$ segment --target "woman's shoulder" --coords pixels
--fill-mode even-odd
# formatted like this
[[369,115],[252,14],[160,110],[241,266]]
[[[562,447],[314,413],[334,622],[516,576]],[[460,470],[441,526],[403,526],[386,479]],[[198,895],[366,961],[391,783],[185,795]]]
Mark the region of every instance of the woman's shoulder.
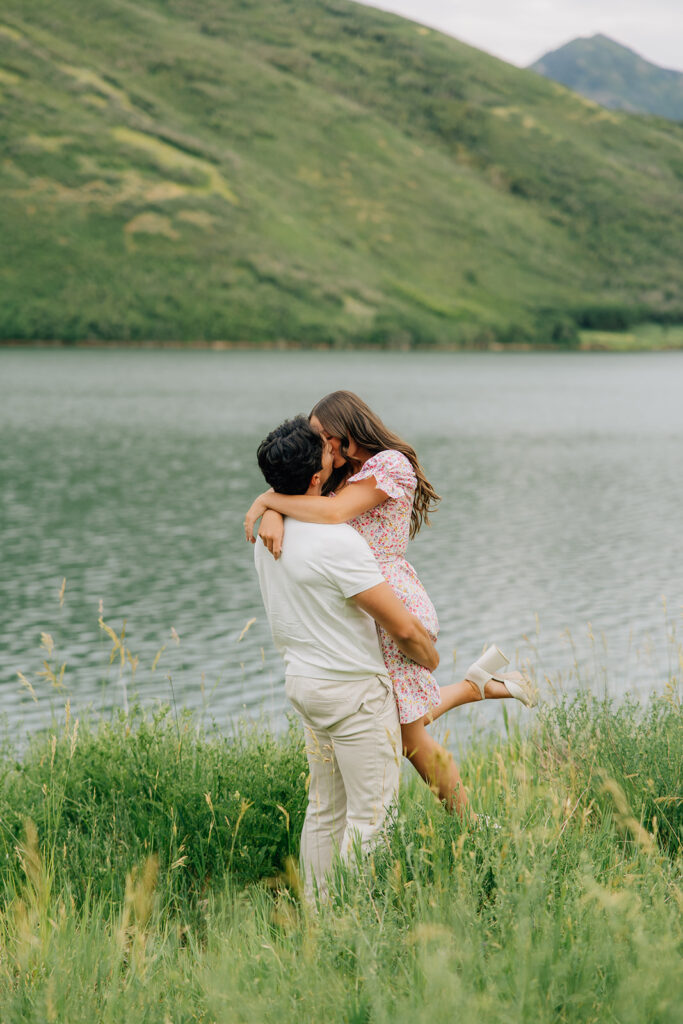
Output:
[[406,475],[414,479],[415,475],[411,462],[402,452],[392,449],[386,449],[371,457],[366,464],[380,465],[387,470],[400,474]]
[[370,457],[364,464],[360,472],[349,478],[349,482],[368,478],[374,475],[378,488],[393,497],[399,496],[395,492],[395,486],[388,490],[385,484],[389,481],[398,486],[403,490],[414,490],[416,483],[416,477],[412,466],[407,457],[397,450],[386,449]]

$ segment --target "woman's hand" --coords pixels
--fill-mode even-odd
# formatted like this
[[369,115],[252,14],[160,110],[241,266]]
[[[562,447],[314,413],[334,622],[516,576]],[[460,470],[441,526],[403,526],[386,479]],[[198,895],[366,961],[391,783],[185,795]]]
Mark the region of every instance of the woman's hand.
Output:
[[255,544],[256,538],[254,532],[254,528],[256,523],[264,514],[268,509],[268,505],[265,500],[266,494],[262,494],[254,501],[246,514],[244,524],[246,540]]
[[282,550],[282,543],[284,531],[284,518],[277,512],[269,508],[264,514],[262,518],[258,534],[266,547],[276,560],[280,557]]

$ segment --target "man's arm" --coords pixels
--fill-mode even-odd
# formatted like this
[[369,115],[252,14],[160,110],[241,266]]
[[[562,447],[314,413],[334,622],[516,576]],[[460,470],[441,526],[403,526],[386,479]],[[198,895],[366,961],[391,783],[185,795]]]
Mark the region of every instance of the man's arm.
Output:
[[439,657],[436,648],[429,634],[419,619],[410,613],[395,595],[388,584],[384,582],[353,596],[352,600],[363,610],[373,617],[377,623],[386,630],[406,656],[432,671],[439,665]]

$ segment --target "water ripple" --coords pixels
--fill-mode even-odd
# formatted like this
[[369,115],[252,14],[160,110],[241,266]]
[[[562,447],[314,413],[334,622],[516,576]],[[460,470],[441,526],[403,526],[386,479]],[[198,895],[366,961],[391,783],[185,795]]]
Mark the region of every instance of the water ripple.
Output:
[[[253,453],[263,434],[287,415],[308,410],[321,393],[348,386],[362,393],[392,427],[414,442],[443,500],[432,525],[411,547],[410,556],[434,599],[442,623],[440,682],[455,679],[485,642],[494,640],[571,689],[580,683],[645,693],[667,679],[671,658],[662,596],[668,597],[670,619],[679,621],[683,602],[683,413],[679,399],[683,360],[680,353],[613,356],[566,354],[495,355],[322,353],[74,352],[14,351],[0,353],[0,449],[2,569],[0,584],[0,693],[8,719],[24,732],[45,723],[64,698],[41,679],[40,632],[53,633],[74,706],[108,710],[122,705],[123,691],[117,664],[109,665],[110,644],[98,626],[99,605],[117,633],[126,621],[126,641],[140,665],[128,688],[146,702],[168,701],[208,710],[222,723],[244,710],[283,715],[282,664],[272,648],[241,523],[250,498],[263,487]],[[495,718],[496,711],[483,708],[452,723],[456,730]],[[31,679],[40,697],[37,706],[17,678],[19,670]],[[64,607],[57,600],[62,578],[68,579]],[[241,640],[237,640],[249,619],[257,620]]]

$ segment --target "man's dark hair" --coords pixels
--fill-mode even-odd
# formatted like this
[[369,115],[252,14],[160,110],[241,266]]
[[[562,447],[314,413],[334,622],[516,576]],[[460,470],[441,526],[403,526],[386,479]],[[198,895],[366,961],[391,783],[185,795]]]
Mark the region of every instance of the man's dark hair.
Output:
[[258,447],[257,456],[259,466],[268,484],[277,492],[285,494],[304,494],[308,489],[312,476],[322,469],[323,442],[321,437],[310,425],[306,418],[301,415],[284,422],[281,426],[270,432]]

